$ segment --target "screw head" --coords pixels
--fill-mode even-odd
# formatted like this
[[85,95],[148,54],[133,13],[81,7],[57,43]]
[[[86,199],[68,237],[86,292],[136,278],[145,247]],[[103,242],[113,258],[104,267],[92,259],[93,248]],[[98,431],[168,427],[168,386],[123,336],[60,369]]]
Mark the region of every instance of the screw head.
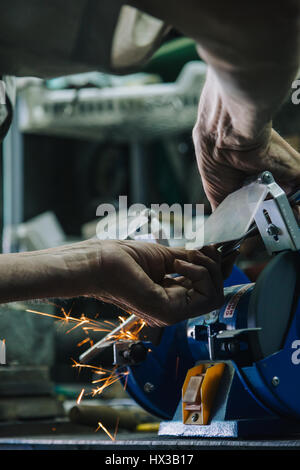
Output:
[[225,343],[225,349],[226,349],[228,353],[235,355],[236,354],[240,351],[240,345],[239,343],[235,341],[232,341],[228,343]]
[[274,386],[278,386],[280,382],[280,381],[279,377],[275,376],[272,378],[272,385]]
[[152,383],[148,382],[144,384],[144,391],[147,393],[149,393],[153,391],[155,387],[154,386]]
[[268,234],[269,235],[271,236],[278,235],[280,232],[279,228],[275,225],[273,224],[269,224],[266,230]]
[[266,171],[261,175],[261,179],[263,183],[267,184],[271,182],[272,180],[272,174],[270,172]]

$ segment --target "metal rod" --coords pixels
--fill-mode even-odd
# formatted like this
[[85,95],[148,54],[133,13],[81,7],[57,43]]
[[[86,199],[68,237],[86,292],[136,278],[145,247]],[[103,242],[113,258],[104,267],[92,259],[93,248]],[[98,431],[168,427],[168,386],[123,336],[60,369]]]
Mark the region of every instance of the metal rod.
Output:
[[131,326],[136,322],[138,317],[135,315],[131,315],[127,320],[118,326],[110,333],[103,338],[86,351],[80,355],[79,360],[83,364],[92,359],[97,355],[100,350],[105,348],[109,346],[115,342],[114,337],[116,335],[122,330],[127,329]]
[[23,148],[23,136],[19,128],[19,104],[17,99],[14,115],[11,127],[3,143],[3,232],[2,247],[3,253],[7,253],[19,251],[19,246],[17,234],[17,228],[19,224],[23,222],[23,172],[23,157],[24,153]]

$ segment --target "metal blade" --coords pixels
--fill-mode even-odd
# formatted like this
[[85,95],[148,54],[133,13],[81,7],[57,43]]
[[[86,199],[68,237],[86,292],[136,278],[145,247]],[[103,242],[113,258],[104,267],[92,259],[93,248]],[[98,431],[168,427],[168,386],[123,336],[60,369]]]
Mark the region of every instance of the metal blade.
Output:
[[99,351],[108,347],[115,342],[114,336],[118,334],[121,330],[125,330],[129,328],[137,321],[138,317],[135,315],[131,315],[127,320],[118,326],[107,335],[82,354],[79,358],[80,363],[85,363],[93,358],[97,355]]
[[254,219],[256,213],[260,205],[265,198],[268,191],[267,186],[258,182],[254,182],[247,185],[227,196],[224,200],[210,216],[205,222],[202,228],[203,232],[203,244],[199,246],[199,242],[189,242],[185,245],[187,249],[200,249],[204,246],[212,244],[217,244],[231,241],[243,238],[248,231]]

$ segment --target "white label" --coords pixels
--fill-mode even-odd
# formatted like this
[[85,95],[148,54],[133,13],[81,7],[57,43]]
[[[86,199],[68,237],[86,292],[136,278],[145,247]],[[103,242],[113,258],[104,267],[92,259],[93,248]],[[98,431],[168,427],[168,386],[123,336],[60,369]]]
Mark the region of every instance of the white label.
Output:
[[296,365],[300,364],[300,340],[294,340],[291,346],[292,348],[293,349],[297,349],[292,353],[291,360],[294,365]]
[[249,288],[253,286],[253,283],[245,285],[244,285],[232,296],[227,305],[224,311],[223,318],[232,318],[234,314],[235,310],[240,299],[243,295]]

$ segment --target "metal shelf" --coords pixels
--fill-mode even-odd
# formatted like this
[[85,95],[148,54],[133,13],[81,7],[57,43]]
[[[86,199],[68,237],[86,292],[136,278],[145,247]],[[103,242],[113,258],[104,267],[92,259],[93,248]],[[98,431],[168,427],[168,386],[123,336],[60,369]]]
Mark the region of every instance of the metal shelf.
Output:
[[21,132],[26,133],[61,136],[101,141],[106,140],[123,142],[138,141],[162,137],[191,130],[195,123],[200,93],[205,81],[206,65],[199,61],[194,61],[186,64],[175,83],[161,83],[145,85],[92,88],[51,90],[41,85],[35,85],[21,90],[20,95],[19,119]]

